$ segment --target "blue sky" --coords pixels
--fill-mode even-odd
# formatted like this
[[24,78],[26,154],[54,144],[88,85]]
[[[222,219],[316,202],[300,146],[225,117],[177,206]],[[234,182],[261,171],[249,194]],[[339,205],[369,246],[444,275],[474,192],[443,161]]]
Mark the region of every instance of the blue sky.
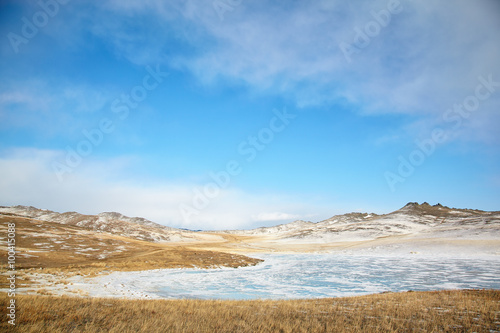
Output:
[[45,0],[39,1],[3,1],[0,7],[0,76],[0,205],[31,205],[46,209],[94,214],[104,211],[118,211],[129,216],[142,216],[166,225],[196,229],[233,229],[285,223],[298,219],[318,221],[340,213],[355,211],[388,213],[411,201],[438,203],[456,207],[499,211],[500,193],[500,37],[500,4],[492,0],[422,3],[414,1],[359,1],[355,5],[341,1],[196,1],[186,0],[108,1]]

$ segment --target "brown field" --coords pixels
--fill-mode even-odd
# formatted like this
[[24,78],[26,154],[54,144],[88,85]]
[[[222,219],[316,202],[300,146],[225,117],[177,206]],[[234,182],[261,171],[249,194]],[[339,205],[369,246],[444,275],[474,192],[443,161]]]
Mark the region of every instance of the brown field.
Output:
[[[97,232],[79,227],[12,216],[0,216],[1,249],[6,255],[5,238],[7,222],[14,221],[16,225],[16,317],[15,331],[22,332],[420,332],[500,332],[500,291],[484,290],[391,293],[345,298],[275,301],[268,300],[246,301],[156,300],[135,300],[55,296],[51,287],[58,285],[65,290],[66,278],[73,275],[91,276],[117,271],[132,271],[163,268],[194,267],[207,268],[217,266],[237,267],[256,264],[261,261],[242,254],[261,252],[304,252],[338,248],[368,246],[360,243],[318,245],[312,248],[307,243],[283,247],[271,237],[208,233],[201,233],[197,240],[173,243],[154,243],[103,232]],[[13,331],[6,315],[6,306],[10,299],[6,293],[0,293],[0,331]],[[7,288],[6,256],[2,256],[1,288]],[[400,239],[380,239],[369,245],[396,241]],[[86,294],[74,291],[82,297]],[[21,295],[29,292],[37,295]]]
[[[160,300],[124,300],[97,298],[83,298],[41,296],[16,296],[16,332],[23,332],[292,332],[496,332],[500,331],[500,291],[486,290],[464,290],[456,291],[391,293],[344,298],[274,301],[266,300],[244,301]],[[5,313],[8,300],[6,293],[0,295],[1,318],[0,331],[7,331],[9,327]]]
[[[181,243],[154,243],[120,236],[108,233],[99,233],[79,227],[25,218],[10,216],[0,216],[0,235],[7,236],[7,222],[16,222],[16,274],[18,278],[17,287],[35,287],[37,282],[32,279],[32,273],[40,273],[53,274],[56,279],[74,275],[92,276],[113,271],[134,271],[165,268],[193,267],[206,268],[221,266],[236,267],[254,265],[262,260],[234,253],[188,248]],[[4,275],[7,258],[7,252],[4,244],[0,249],[2,253],[2,269]],[[0,281],[0,288],[7,288],[7,278],[2,277]]]

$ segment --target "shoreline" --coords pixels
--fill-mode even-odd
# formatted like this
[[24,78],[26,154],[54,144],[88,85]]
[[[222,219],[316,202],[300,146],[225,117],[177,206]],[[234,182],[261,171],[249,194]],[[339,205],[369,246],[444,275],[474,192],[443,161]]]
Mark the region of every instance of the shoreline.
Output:
[[[175,268],[129,271],[114,271],[92,277],[79,275],[67,277],[37,272],[28,274],[30,279],[39,283],[39,285],[16,289],[19,295],[39,295],[72,296],[93,298],[144,299],[228,299],[226,298],[212,298],[205,295],[201,297],[187,293],[182,297],[166,297],[160,296],[162,290],[154,290],[159,284],[154,281],[162,281],[167,277],[176,275],[180,277],[193,274],[218,273],[233,274],[238,270],[243,277],[261,271],[265,265],[273,265],[271,258],[287,257],[291,258],[305,256],[315,259],[324,257],[341,258],[348,262],[357,260],[368,261],[378,260],[383,262],[396,260],[421,262],[434,261],[442,263],[453,262],[461,262],[476,263],[485,261],[485,265],[492,263],[500,268],[500,256],[489,255],[473,256],[442,256],[438,259],[434,256],[427,254],[409,254],[403,255],[395,253],[386,253],[382,256],[378,253],[367,253],[350,254],[334,252],[328,253],[295,253],[291,254],[283,253],[259,253],[256,257],[265,261],[254,266],[234,268],[224,267],[207,269],[203,268]],[[345,292],[338,295],[331,295],[325,297],[341,297],[377,294],[383,292],[399,292],[405,290],[392,290],[388,287],[376,290],[363,292],[358,291],[351,294]],[[458,288],[450,287],[443,283],[443,287],[428,289],[408,288],[408,290],[419,290],[424,291],[458,289],[470,289],[471,287]],[[308,297],[295,298],[291,297],[283,297],[283,299],[304,299]],[[265,299],[279,299],[271,297],[261,297]],[[500,289],[500,280],[499,287],[493,289]],[[0,292],[5,292],[3,288]]]

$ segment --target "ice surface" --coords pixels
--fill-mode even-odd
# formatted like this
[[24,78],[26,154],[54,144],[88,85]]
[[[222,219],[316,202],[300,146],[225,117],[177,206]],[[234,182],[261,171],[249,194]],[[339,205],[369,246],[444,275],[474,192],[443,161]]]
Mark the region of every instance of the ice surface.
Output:
[[118,272],[92,279],[86,281],[87,288],[79,283],[79,288],[83,287],[88,290],[92,296],[112,296],[164,298],[229,299],[286,299],[346,296],[368,294],[389,291],[490,288],[500,289],[500,258],[479,259],[416,257],[351,256],[335,254],[267,254],[260,257],[266,261],[253,267],[212,269],[208,270],[192,269],[170,269],[136,272]]

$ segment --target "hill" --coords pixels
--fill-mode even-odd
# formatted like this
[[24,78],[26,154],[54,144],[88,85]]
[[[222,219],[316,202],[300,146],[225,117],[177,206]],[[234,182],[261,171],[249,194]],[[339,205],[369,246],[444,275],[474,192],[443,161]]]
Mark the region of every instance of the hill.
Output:
[[[500,212],[487,212],[478,210],[450,208],[439,204],[432,206],[428,204],[409,203],[400,209],[388,214],[356,213],[337,215],[320,222],[297,221],[282,225],[254,229],[211,232],[197,232],[163,226],[142,218],[125,216],[118,213],[103,213],[96,215],[85,215],[74,212],[60,213],[26,206],[0,207],[0,249],[7,254],[7,223],[14,223],[16,232],[16,273],[18,280],[18,293],[33,293],[42,286],[51,290],[61,290],[65,278],[76,275],[89,276],[117,271],[133,271],[163,268],[195,268],[236,267],[254,265],[263,260],[250,257],[257,253],[285,252],[289,253],[334,252],[350,255],[376,255],[393,256],[422,255],[434,257],[452,256],[477,258],[500,255]],[[6,287],[6,278],[1,287]]]
[[372,240],[383,237],[403,235],[409,235],[427,237],[450,236],[454,238],[464,238],[498,239],[500,235],[500,212],[487,212],[478,210],[450,208],[439,204],[432,206],[427,203],[420,204],[411,202],[398,210],[384,215],[379,215],[372,213],[352,213],[334,216],[326,220],[315,223],[303,221],[297,221],[287,224],[244,231],[229,231],[230,233],[252,235],[273,235],[282,240],[286,239],[301,242],[327,242],[362,241]]
[[450,255],[457,256],[500,255],[500,211],[489,212],[480,210],[451,208],[438,204],[434,204],[410,202],[400,209],[387,214],[379,215],[372,213],[352,213],[334,216],[321,222],[296,221],[291,223],[248,230],[231,230],[222,232],[237,237],[247,237],[245,243],[239,246],[247,251],[263,252],[309,252],[340,251],[353,254],[369,254],[398,255],[427,253],[441,256]]
[[97,232],[107,232],[113,234],[120,235],[140,240],[153,242],[176,241],[193,238],[197,234],[185,230],[173,228],[161,225],[140,217],[128,217],[116,212],[106,212],[95,215],[86,215],[75,212],[69,212],[61,213],[29,206],[20,206],[6,207],[0,206],[0,214],[5,215],[24,217],[36,220],[63,224],[65,225],[79,227]]

